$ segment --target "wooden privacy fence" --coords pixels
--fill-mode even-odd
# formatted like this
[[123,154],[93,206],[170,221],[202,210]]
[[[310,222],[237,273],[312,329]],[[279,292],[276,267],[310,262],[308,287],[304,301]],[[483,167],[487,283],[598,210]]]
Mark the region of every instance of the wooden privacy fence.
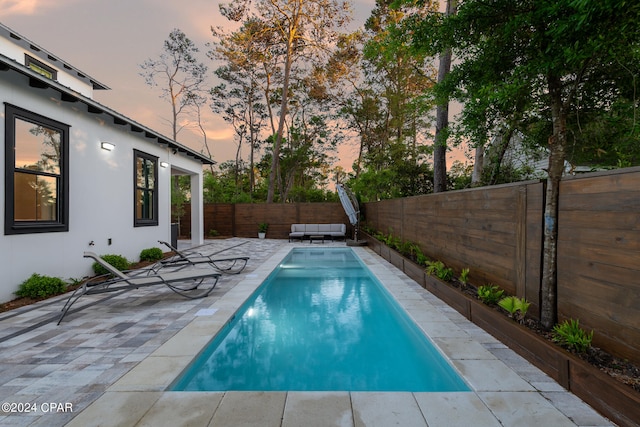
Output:
[[[352,230],[348,219],[340,203],[253,204],[204,204],[204,238],[220,236],[257,237],[259,223],[269,223],[267,238],[282,239],[288,239],[292,223],[342,223],[347,225],[347,236],[351,236]],[[185,205],[186,210],[180,222],[181,236],[188,236],[190,228],[190,205]]]
[[[558,218],[558,309],[560,319],[575,318],[587,330],[594,329],[594,345],[640,364],[640,168],[629,168],[605,173],[595,173],[566,178],[561,182]],[[470,282],[477,285],[492,283],[519,297],[523,297],[533,303],[528,312],[536,317],[539,312],[543,238],[544,182],[521,183],[366,203],[363,207],[366,223],[379,231],[419,244],[424,253],[432,259],[441,260],[459,274],[462,268],[470,268]]]

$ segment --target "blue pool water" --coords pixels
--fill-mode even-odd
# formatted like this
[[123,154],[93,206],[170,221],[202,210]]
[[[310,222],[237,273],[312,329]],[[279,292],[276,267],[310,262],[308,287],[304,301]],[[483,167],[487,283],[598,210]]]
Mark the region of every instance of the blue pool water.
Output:
[[238,311],[233,319],[211,342],[201,354],[173,384],[170,390],[211,391],[414,391],[469,391],[468,387],[350,248],[295,248]]

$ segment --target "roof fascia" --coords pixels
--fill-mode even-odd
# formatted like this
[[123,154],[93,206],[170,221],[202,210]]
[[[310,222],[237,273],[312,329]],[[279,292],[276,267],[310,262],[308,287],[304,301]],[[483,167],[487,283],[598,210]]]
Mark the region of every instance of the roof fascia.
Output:
[[156,143],[160,145],[164,145],[177,152],[193,158],[199,161],[203,164],[215,164],[216,162],[210,158],[189,148],[119,113],[56,82],[47,78],[1,54],[0,55],[0,71],[5,72],[11,69],[28,77],[30,81],[30,85],[39,88],[51,88],[60,93],[60,99],[65,102],[80,102],[86,105],[88,113],[97,114],[103,113],[113,118],[114,124],[121,125],[129,125],[132,131],[144,133],[145,138],[156,139]]

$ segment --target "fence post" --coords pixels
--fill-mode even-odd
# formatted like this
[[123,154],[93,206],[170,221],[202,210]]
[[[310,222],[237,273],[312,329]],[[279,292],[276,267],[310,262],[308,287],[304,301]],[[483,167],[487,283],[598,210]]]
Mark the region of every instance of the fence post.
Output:
[[516,204],[516,228],[515,233],[516,237],[515,258],[516,284],[515,282],[516,296],[526,299],[526,282],[527,260],[526,254],[527,240],[527,185],[517,187]]

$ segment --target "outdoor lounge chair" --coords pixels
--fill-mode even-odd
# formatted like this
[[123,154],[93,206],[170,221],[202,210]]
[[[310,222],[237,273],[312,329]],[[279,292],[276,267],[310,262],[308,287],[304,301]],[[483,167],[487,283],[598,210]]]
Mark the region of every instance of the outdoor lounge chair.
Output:
[[250,257],[245,256],[224,258],[214,258],[195,251],[191,253],[185,251],[181,251],[164,241],[157,241],[168,247],[171,251],[175,252],[175,256],[160,261],[151,268],[156,272],[165,267],[175,269],[183,268],[187,266],[205,263],[211,266],[222,273],[229,274],[238,274],[244,269]]
[[145,287],[163,285],[175,292],[185,297],[194,299],[204,297],[210,294],[217,284],[220,274],[212,269],[195,269],[171,271],[164,273],[157,273],[150,270],[140,270],[128,272],[121,271],[92,252],[84,252],[84,258],[91,258],[105,268],[110,273],[89,279],[73,292],[64,305],[58,324],[58,326],[71,307],[81,296],[115,292],[124,292]]

